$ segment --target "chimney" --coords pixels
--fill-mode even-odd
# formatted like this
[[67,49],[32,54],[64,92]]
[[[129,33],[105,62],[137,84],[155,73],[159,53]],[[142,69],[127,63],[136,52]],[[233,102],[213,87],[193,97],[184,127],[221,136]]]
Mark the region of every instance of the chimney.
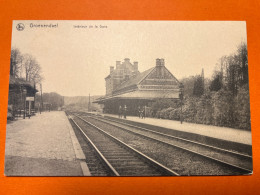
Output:
[[163,58],[159,60],[161,61],[160,62],[161,66],[165,66],[165,63]]
[[110,66],[110,74],[114,71],[114,67],[112,66]]
[[129,58],[125,58],[124,60],[125,62],[129,62],[131,60]]
[[164,73],[163,66],[165,66],[165,63],[163,58],[161,59],[157,58],[156,61],[156,76],[159,78],[164,78]]
[[137,72],[138,70],[138,62],[134,61],[136,62],[133,62],[134,71]]
[[116,69],[119,69],[121,64],[121,61],[116,61]]
[[161,64],[159,57],[158,59],[157,57],[156,62],[156,66],[160,66]]

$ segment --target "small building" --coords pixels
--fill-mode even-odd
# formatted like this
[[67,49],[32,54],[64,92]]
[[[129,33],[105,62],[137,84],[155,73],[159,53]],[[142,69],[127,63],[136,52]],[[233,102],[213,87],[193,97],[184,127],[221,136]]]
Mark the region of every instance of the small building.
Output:
[[16,116],[22,116],[24,113],[24,109],[26,117],[29,113],[30,115],[34,112],[35,102],[35,95],[37,91],[34,84],[25,80],[21,78],[16,78],[12,75],[10,75],[9,82],[9,86],[8,107],[8,114],[9,118],[12,118]]
[[110,74],[105,78],[106,84],[106,95],[96,100],[94,103],[104,104],[103,112],[108,113],[117,113],[119,106],[127,106],[128,114],[135,114],[139,106],[147,106],[149,102],[154,101],[157,99],[165,98],[168,99],[179,99],[180,83],[169,70],[165,67],[165,63],[164,59],[156,59],[155,66],[145,71],[140,73],[138,69],[138,62],[133,62],[133,65],[127,57],[122,63],[119,61],[116,62],[116,68],[110,66]]

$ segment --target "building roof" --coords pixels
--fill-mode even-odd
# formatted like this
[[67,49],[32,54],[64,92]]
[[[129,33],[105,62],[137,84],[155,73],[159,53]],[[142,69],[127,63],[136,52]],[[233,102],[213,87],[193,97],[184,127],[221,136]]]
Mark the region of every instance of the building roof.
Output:
[[141,73],[136,73],[127,80],[120,82],[116,88],[112,89],[112,93],[108,93],[104,96],[96,100],[95,103],[103,103],[107,101],[115,100],[120,99],[137,99],[152,100],[160,98],[166,98],[172,99],[179,98],[179,82],[167,68],[165,67],[163,59],[156,59],[156,66],[149,69]]
[[[34,89],[34,84],[31,82],[25,80],[21,78],[15,78],[14,76],[10,75],[9,81],[9,85],[12,86],[23,86],[28,87]],[[36,88],[35,90],[37,91]]]
[[145,71],[134,76],[129,78],[130,79],[120,84],[114,91],[114,92],[119,91],[125,88],[127,88],[131,86],[133,86],[139,84],[152,70],[156,67],[152,67],[154,68],[151,68]]

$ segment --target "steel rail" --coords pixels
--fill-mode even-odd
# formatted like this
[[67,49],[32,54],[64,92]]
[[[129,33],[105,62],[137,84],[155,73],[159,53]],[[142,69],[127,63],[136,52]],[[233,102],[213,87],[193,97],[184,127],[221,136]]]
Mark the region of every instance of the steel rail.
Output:
[[102,129],[93,124],[79,116],[75,115],[75,116],[79,118],[88,124],[94,127],[100,131],[104,134],[111,138],[122,145],[129,150],[137,154],[145,160],[156,168],[162,171],[163,172],[169,174],[167,175],[179,176],[179,174],[163,165],[160,163],[151,158],[139,151],[134,148],[123,142],[117,138],[111,135]]
[[[169,143],[159,139],[153,138],[149,136],[137,133],[138,132],[134,132],[128,129],[126,129],[122,127],[118,126],[114,124],[108,123],[110,122],[103,121],[99,119],[101,121],[103,122],[119,128],[123,130],[128,131],[134,134],[141,136],[145,138],[148,138],[152,140],[166,144],[170,146],[178,148],[184,150],[193,154],[195,154],[203,157],[207,159],[213,160],[214,162],[221,163],[221,164],[229,166],[243,171],[248,172],[250,173],[252,170],[247,169],[230,163],[214,158],[200,153],[186,148]],[[98,120],[95,117],[94,119]]]
[[[198,142],[194,141],[179,137],[163,133],[158,132],[153,130],[141,127],[140,127],[126,123],[110,119],[106,118],[102,118],[104,120],[106,120],[117,123],[127,126],[135,128],[146,131],[151,132],[155,134],[162,135],[166,137],[172,138],[180,140],[191,143],[207,147],[211,148],[228,153],[231,153],[239,156],[246,157],[252,159],[252,156],[244,154],[238,152],[232,151],[217,147],[206,144],[205,144]],[[97,118],[101,118],[100,117],[87,116],[95,119]]]
[[78,124],[71,118],[71,119],[73,122],[78,128],[81,132],[91,145],[92,147],[96,152],[105,164],[113,174],[115,176],[120,176],[119,174],[115,169],[108,161],[99,150],[91,140],[84,132]]

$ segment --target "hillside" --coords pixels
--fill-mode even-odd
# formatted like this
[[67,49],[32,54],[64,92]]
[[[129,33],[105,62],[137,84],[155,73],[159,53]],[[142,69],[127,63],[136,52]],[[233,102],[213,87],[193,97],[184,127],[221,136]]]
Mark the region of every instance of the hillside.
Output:
[[[65,107],[67,105],[76,104],[83,105],[87,104],[88,106],[89,98],[88,96],[71,96],[73,97],[68,96],[64,96],[64,103]],[[92,102],[98,98],[102,96],[90,96],[90,101]]]
[[[86,111],[88,110],[89,100],[89,96],[74,96],[70,97],[68,96],[64,96],[64,104],[65,108],[66,108],[70,110],[77,110]],[[93,112],[93,110],[97,111],[101,111],[102,109],[102,108],[99,104],[93,103],[92,102],[102,96],[90,96],[91,108],[90,108]]]

